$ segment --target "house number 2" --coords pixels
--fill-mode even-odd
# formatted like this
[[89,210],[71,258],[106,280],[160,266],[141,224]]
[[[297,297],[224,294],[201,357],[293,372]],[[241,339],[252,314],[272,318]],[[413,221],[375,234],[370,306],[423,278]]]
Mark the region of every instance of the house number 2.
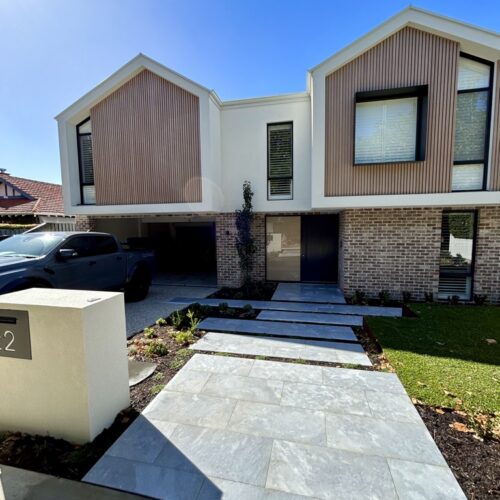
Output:
[[[6,330],[3,335],[3,338],[7,340],[7,344],[5,348],[3,349],[7,352],[13,352],[17,351],[13,347],[14,342],[15,340],[15,336],[13,332],[9,330]],[[2,350],[1,346],[0,350]]]

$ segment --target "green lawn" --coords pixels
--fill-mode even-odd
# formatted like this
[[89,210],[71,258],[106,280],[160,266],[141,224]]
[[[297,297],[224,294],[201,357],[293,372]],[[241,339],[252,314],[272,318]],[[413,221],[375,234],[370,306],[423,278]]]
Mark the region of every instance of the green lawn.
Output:
[[[386,318],[370,317],[368,322],[409,394],[427,404],[454,407],[461,399],[464,411],[500,412],[500,306],[458,306],[431,304],[412,304],[411,308],[418,314],[418,318]],[[488,344],[485,339],[495,339],[497,344]]]

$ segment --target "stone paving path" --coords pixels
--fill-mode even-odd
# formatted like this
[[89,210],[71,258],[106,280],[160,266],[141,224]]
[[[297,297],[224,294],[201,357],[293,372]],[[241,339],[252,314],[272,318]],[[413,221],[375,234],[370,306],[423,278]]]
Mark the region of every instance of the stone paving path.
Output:
[[246,336],[226,333],[208,332],[204,337],[189,348],[200,351],[227,353],[301,360],[371,366],[371,362],[360,344],[300,339],[268,338],[248,335]]
[[179,499],[363,499],[431,498],[440,499],[461,499],[465,497],[396,375],[376,372],[197,354],[186,364],[86,476],[83,480],[158,498]]
[[290,283],[289,283],[279,283],[271,300],[288,301],[312,302],[345,304],[346,301],[342,292],[337,285],[325,284]]
[[229,299],[209,298],[205,298],[193,299],[192,297],[178,296],[169,300],[174,305],[188,305],[194,302],[204,305],[215,307],[222,303],[226,303],[229,307],[242,308],[247,305],[251,305],[255,309],[262,310],[290,311],[316,313],[329,313],[347,315],[378,316],[391,317],[398,317],[402,316],[402,309],[393,307],[364,306],[358,305],[336,304],[305,302],[290,302],[273,300],[269,301]]
[[276,311],[266,310],[260,312],[256,319],[271,321],[293,322],[319,324],[340,325],[359,326],[363,326],[363,316],[355,315],[321,313],[296,312],[292,311]]
[[351,328],[347,326],[336,326],[290,322],[268,321],[257,319],[253,320],[220,318],[214,318],[210,317],[201,321],[199,325],[199,329],[208,331],[231,332],[239,334],[251,334],[269,336],[292,337],[326,340],[357,342],[357,338]]

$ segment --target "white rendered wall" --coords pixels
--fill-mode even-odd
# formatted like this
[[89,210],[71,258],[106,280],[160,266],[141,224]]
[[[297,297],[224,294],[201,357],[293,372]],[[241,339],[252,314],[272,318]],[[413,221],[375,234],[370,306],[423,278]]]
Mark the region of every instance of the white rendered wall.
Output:
[[[254,194],[254,211],[261,212],[302,211],[311,209],[311,188],[310,111],[310,102],[308,96],[297,99],[278,103],[268,102],[261,104],[224,106],[222,112],[222,177],[223,211],[227,212],[239,208],[242,203],[242,185],[245,180],[251,181]],[[267,200],[267,123],[293,122],[293,152],[294,156],[293,173],[293,200]]]

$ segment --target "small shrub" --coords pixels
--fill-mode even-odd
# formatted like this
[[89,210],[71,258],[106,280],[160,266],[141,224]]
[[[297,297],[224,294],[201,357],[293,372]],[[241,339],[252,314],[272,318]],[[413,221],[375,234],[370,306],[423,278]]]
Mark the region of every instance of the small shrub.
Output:
[[170,318],[173,326],[177,329],[181,329],[183,324],[185,320],[185,313],[182,311],[175,311],[171,314]]
[[195,340],[193,333],[190,331],[186,331],[184,332],[180,332],[176,334],[175,335],[175,341],[179,344],[184,345],[188,345],[194,342]]
[[458,305],[460,302],[460,297],[457,295],[451,295],[453,296],[448,296],[448,302],[453,305]]
[[154,374],[152,378],[155,381],[160,382],[164,380],[166,374],[159,372],[155,374]]
[[155,355],[158,356],[163,356],[167,355],[169,351],[167,347],[163,342],[159,341],[153,341],[146,347],[145,351],[146,355],[151,356]]
[[431,292],[424,292],[424,301],[427,303],[432,303],[434,302],[433,293]]
[[189,332],[192,334],[196,331],[198,327],[200,322],[198,318],[196,316],[193,310],[189,309],[187,313],[187,317],[189,321]]
[[244,305],[242,309],[243,309],[244,312],[248,313],[253,311],[253,308],[251,304],[247,304],[245,305]]
[[388,290],[381,290],[378,295],[380,300],[381,305],[385,305],[390,302],[391,296]]
[[150,388],[150,392],[152,395],[156,395],[162,391],[164,389],[165,385],[163,384],[159,384],[155,385]]
[[356,290],[351,300],[352,303],[355,304],[362,305],[367,303],[366,298],[366,293],[360,290]]
[[478,305],[484,305],[487,301],[487,295],[479,294],[474,294],[473,299],[475,304]]
[[218,307],[221,314],[226,314],[229,308],[228,303],[225,302],[221,302]]
[[130,345],[128,348],[128,354],[129,356],[133,356],[137,354],[137,347],[134,345]]
[[150,339],[156,337],[156,334],[154,329],[150,327],[146,327],[148,328],[144,328],[143,333],[145,338]]
[[411,300],[412,296],[411,297],[411,292],[407,291],[403,291],[402,294],[402,300],[404,304],[407,304],[412,301]]
[[159,326],[163,326],[167,325],[167,321],[163,318],[158,318],[156,321],[156,325]]
[[179,349],[176,353],[174,359],[170,362],[169,367],[174,370],[177,370],[181,368],[190,358],[194,353],[191,350],[187,349]]

